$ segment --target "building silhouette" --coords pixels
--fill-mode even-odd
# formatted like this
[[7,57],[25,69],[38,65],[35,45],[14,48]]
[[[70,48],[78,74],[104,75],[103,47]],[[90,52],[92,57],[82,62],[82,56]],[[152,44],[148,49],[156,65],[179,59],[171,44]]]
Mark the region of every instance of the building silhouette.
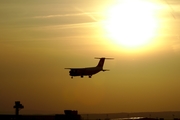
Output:
[[20,116],[19,111],[24,108],[24,106],[19,102],[21,101],[15,101],[15,105],[12,107],[15,109],[15,113],[14,115],[10,114],[1,114],[0,116],[0,120],[81,120],[81,116],[79,114],[78,116],[78,111],[74,110],[64,110],[64,114],[47,115],[21,115]]

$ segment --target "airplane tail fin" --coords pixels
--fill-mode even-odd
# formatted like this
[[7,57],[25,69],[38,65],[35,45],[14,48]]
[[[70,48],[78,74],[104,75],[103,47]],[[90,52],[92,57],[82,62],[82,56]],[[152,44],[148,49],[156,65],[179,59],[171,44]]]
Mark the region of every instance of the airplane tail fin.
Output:
[[[99,58],[95,57],[95,59],[100,59],[98,65],[95,67],[98,67],[103,68],[103,67],[105,60],[106,59],[112,59],[114,58],[103,58],[105,57]],[[106,71],[108,70],[104,70],[102,71]]]

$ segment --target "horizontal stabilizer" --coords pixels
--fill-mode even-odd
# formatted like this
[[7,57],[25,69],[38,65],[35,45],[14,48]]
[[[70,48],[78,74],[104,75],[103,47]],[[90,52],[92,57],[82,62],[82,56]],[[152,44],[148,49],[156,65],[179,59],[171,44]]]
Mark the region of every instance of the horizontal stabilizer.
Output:
[[98,57],[95,57],[95,59],[113,59],[115,58],[110,58],[100,57],[102,58]]

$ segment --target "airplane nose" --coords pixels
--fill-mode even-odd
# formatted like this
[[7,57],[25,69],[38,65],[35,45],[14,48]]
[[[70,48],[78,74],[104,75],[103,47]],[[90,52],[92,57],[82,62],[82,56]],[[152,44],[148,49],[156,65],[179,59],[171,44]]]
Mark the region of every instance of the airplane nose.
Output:
[[69,74],[72,75],[76,72],[75,71],[71,71],[73,70],[69,71]]

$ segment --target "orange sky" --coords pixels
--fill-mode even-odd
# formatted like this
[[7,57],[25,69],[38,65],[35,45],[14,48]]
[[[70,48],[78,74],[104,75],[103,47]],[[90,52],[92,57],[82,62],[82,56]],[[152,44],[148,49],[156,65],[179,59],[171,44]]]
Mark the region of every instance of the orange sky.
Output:
[[[57,0],[51,1],[47,0],[29,1],[18,0],[9,2],[5,1],[1,2],[0,7],[1,11],[0,28],[0,67],[0,113],[14,113],[13,107],[14,101],[19,100],[26,108],[20,112],[24,114],[45,113],[62,113],[64,109],[68,109],[77,110],[81,113],[97,113],[120,112],[133,112],[156,111],[180,111],[179,103],[180,99],[179,93],[180,75],[180,66],[179,62],[180,58],[180,44],[179,39],[180,23],[179,19],[180,11],[179,7],[180,3],[176,0],[166,0],[167,2],[160,0],[146,0],[156,6],[155,11],[155,15],[159,25],[156,32],[156,36],[153,37],[151,44],[134,49],[118,45],[104,34],[108,34],[103,25],[108,17],[105,12],[118,3],[121,4],[122,0],[105,0],[93,0],[89,1],[79,0]],[[101,72],[91,77],[91,79],[87,77],[82,78],[78,77],[71,79],[68,71],[63,68],[70,67],[83,67],[96,66],[98,60],[95,60],[94,57],[112,57],[116,59],[109,61],[105,61],[104,67],[111,70],[108,72]],[[131,10],[132,14],[128,12],[128,16],[134,15],[133,8],[125,8]],[[145,28],[141,35],[145,34],[146,30]],[[118,18],[120,23],[122,18]],[[133,35],[129,32],[129,36]]]

